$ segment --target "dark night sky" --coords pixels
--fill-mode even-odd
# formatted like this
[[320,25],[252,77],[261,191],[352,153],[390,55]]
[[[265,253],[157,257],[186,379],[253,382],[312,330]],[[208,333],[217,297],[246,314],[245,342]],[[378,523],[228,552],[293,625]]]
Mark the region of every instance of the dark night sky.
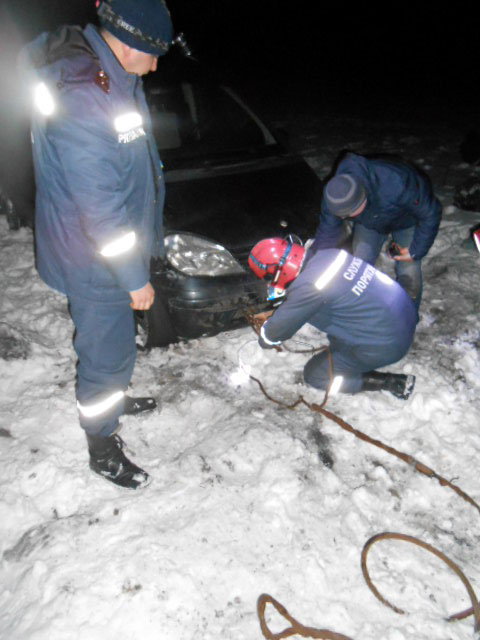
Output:
[[[351,8],[344,4],[298,0],[294,3],[274,0],[167,0],[176,32],[183,31],[197,58],[216,67],[262,117],[298,115],[301,124],[308,124],[309,114],[322,117],[328,123],[330,115],[371,121],[425,123],[438,127],[440,144],[442,126],[453,124],[462,136],[472,129],[479,131],[477,25],[463,7],[459,10],[454,6],[427,8],[426,3],[362,2]],[[34,183],[26,177],[31,171],[27,105],[21,94],[16,61],[21,46],[41,32],[66,23],[83,25],[95,19],[95,0],[0,0],[0,185],[25,196],[27,209],[34,194],[21,185]],[[312,5],[320,8],[318,16]]]
[[[303,0],[288,3],[279,0],[170,0],[169,5],[176,30],[184,32],[199,58],[217,66],[239,84],[277,100],[289,93],[299,100],[314,100],[320,109],[322,104],[337,105],[344,111],[356,111],[367,108],[381,112],[390,104],[416,105],[430,114],[451,115],[475,101],[471,90],[478,82],[475,71],[478,59],[474,20],[468,14],[455,12],[455,5],[426,7],[427,3],[383,2],[358,3],[356,9],[341,3],[314,2]],[[24,41],[42,31],[66,23],[84,24],[95,17],[94,0],[6,0],[10,16],[16,23]],[[319,7],[318,16],[313,7]]]

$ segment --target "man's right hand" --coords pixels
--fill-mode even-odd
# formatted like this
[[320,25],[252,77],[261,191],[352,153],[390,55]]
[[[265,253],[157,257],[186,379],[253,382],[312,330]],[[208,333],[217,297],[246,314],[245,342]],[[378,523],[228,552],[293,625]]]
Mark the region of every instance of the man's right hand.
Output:
[[261,328],[265,321],[272,315],[273,311],[273,310],[269,311],[263,312],[258,313],[252,316],[252,325],[257,334],[259,334]]
[[149,281],[145,286],[138,290],[130,291],[129,294],[132,300],[130,307],[135,310],[148,310],[152,305],[154,301],[155,293],[152,286]]
[[260,326],[273,314],[273,310],[267,310],[269,311],[260,312],[254,315],[255,322],[259,324]]

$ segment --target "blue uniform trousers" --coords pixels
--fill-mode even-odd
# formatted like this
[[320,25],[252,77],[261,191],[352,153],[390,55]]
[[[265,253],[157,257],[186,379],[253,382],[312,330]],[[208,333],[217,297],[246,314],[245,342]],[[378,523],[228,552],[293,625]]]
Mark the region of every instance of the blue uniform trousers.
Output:
[[[111,302],[95,301],[69,296],[69,310],[75,326],[74,348],[78,357],[77,368],[76,395],[78,403],[82,406],[91,407],[111,397],[115,392],[126,391],[132,375],[136,358],[135,325],[133,312],[127,300],[120,302]],[[124,410],[124,399],[120,397],[113,405],[98,415],[87,417],[79,411],[80,424],[88,435],[98,435],[104,437],[111,435],[118,425],[118,419]]]
[[[362,390],[362,373],[373,370],[398,361],[407,353],[411,343],[411,336],[407,337],[399,336],[399,342],[387,346],[383,344],[353,345],[345,343],[331,336],[327,336],[330,344],[329,348],[332,360],[333,377],[343,376],[340,392],[354,394]],[[330,382],[328,352],[324,351],[315,355],[309,360],[304,368],[304,379],[307,384],[320,389],[328,389]]]
[[[388,234],[384,234],[368,228],[359,223],[355,223],[353,235],[353,254],[374,266],[380,252]],[[401,261],[395,261],[395,271],[397,281],[411,298],[414,302],[417,312],[420,305],[423,289],[421,265],[421,260],[415,260],[411,262]],[[415,231],[415,227],[408,227],[410,228],[393,231],[391,235],[394,242],[398,243],[401,247],[409,247],[412,241]]]

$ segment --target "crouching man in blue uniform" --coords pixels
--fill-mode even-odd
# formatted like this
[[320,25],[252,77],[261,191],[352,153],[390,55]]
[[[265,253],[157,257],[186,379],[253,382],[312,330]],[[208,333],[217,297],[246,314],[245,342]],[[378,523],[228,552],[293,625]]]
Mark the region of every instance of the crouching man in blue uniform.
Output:
[[119,415],[155,409],[154,398],[132,398],[126,395],[136,357],[135,328],[133,310],[147,310],[153,303],[154,291],[150,281],[150,259],[164,255],[162,218],[164,190],[161,164],[152,133],[141,77],[156,68],[158,57],[166,53],[172,40],[172,24],[164,0],[104,0],[97,3],[101,30],[89,24],[84,30],[78,27],[64,27],[55,33],[43,33],[23,51],[22,64],[34,90],[35,104],[32,127],[33,154],[37,189],[35,228],[37,266],[39,274],[48,285],[66,295],[75,327],[74,346],[78,357],[76,393],[80,422],[86,433],[92,469],[117,485],[135,489],[148,483],[149,475],[129,460],[122,451],[123,442],[115,432],[119,425]]
[[333,378],[330,377],[328,351],[323,351],[312,357],[303,369],[305,382],[317,388],[352,394],[362,391],[386,390],[403,399],[407,399],[412,392],[415,380],[414,376],[375,371],[375,369],[396,362],[405,356],[413,339],[416,323],[416,310],[412,301],[399,284],[361,259],[339,249],[319,250],[305,261],[305,249],[298,244],[279,238],[270,238],[260,242],[252,249],[249,259],[250,267],[257,277],[266,279],[277,295],[286,289],[286,295],[274,312],[262,325],[259,342],[263,348],[273,348],[291,337],[307,322],[327,335],[331,357]]
[[396,278],[413,300],[418,311],[421,300],[423,286],[422,281],[421,261],[431,248],[439,228],[442,208],[439,201],[433,194],[429,177],[401,158],[367,157],[348,152],[339,163],[333,177],[326,183],[323,193],[320,218],[311,252],[336,246],[340,236],[343,219],[351,219],[353,223],[353,254],[374,265],[386,239],[391,234],[393,242],[387,254],[395,261]]

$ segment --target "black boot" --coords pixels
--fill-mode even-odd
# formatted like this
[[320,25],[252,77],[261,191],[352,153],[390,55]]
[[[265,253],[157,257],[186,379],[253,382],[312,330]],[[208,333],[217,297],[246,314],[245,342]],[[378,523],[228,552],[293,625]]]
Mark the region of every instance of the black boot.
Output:
[[124,415],[134,415],[138,414],[142,412],[151,411],[157,407],[157,403],[153,397],[142,397],[134,398],[136,397],[125,396],[125,402]]
[[363,380],[362,391],[373,391],[384,390],[388,391],[398,398],[406,400],[411,394],[414,388],[416,377],[413,375],[398,374],[386,372],[371,371],[363,374]]
[[105,438],[98,436],[87,435],[87,439],[90,456],[89,466],[96,473],[102,476],[113,483],[123,487],[133,489],[142,488],[148,485],[150,480],[148,474],[129,460],[122,451],[124,444],[123,440],[117,435],[112,435]]

